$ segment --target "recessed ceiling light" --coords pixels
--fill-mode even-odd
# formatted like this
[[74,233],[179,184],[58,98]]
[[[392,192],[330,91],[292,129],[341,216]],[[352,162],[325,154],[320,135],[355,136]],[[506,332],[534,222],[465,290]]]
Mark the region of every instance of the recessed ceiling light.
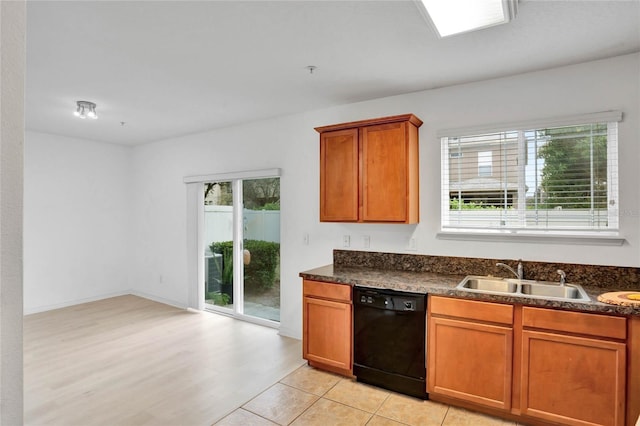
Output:
[[425,16],[434,26],[439,36],[444,37],[507,23],[516,16],[518,0],[417,0],[419,7]]

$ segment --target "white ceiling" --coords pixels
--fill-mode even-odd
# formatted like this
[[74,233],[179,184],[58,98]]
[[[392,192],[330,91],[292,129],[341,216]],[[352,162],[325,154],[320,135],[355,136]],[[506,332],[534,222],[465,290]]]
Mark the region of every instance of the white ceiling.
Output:
[[[517,18],[509,24],[439,40],[412,1],[94,1],[28,1],[27,9],[26,129],[99,141],[133,145],[281,115],[461,83],[482,80],[640,51],[640,0],[627,1],[559,0],[554,1],[520,0]],[[77,99],[97,102],[98,120],[80,120],[72,115]],[[306,68],[310,64],[318,67],[312,75]]]

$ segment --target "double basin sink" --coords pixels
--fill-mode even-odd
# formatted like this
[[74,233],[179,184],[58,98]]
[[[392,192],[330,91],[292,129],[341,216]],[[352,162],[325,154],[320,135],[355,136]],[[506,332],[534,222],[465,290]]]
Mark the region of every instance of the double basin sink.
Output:
[[510,296],[530,297],[534,298],[570,301],[590,301],[589,297],[581,286],[576,284],[560,284],[556,282],[524,280],[485,276],[467,276],[458,284],[457,289],[477,293],[496,294]]

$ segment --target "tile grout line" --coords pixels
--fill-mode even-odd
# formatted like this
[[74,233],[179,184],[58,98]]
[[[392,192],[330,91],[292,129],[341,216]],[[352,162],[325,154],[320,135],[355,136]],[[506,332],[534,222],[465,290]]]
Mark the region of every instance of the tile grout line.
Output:
[[234,413],[239,410],[243,410],[254,415],[270,421],[271,423],[275,423],[259,414],[245,408],[243,407],[279,383],[291,374],[301,367],[298,367],[273,384],[268,386],[256,395],[243,402],[239,407],[237,407],[228,413],[223,417],[211,425],[214,426]]
[[449,413],[449,411],[451,407],[449,406],[447,406],[447,409],[441,423],[441,426],[444,426],[446,419]]
[[212,426],[218,423],[230,415],[237,411],[241,409],[266,420],[272,423],[278,424],[267,418],[244,407],[247,404],[278,384],[284,385],[291,388],[316,396],[316,395],[286,384],[281,382],[286,378],[302,367],[305,367],[303,365],[290,372],[275,383],[271,385],[264,389],[256,395],[252,397],[233,410],[213,424]]
[[320,400],[324,400],[327,401],[344,406],[345,407],[360,411],[362,412],[370,415],[370,419],[367,419],[367,424],[375,414],[359,408],[351,406],[347,404],[327,398],[323,397],[321,397],[311,405],[313,406],[317,402]]
[[[243,410],[267,421],[273,424],[277,424],[280,426],[290,426],[303,416],[321,400],[333,403],[368,414],[369,416],[364,425],[370,424],[375,417],[379,417],[383,419],[389,420],[405,426],[411,426],[411,423],[407,423],[384,415],[378,414],[382,408],[396,392],[381,388],[386,394],[382,400],[372,412],[352,405],[348,402],[344,402],[330,398],[328,394],[343,382],[354,382],[359,383],[356,378],[336,377],[337,380],[327,388],[317,393],[311,392],[303,388],[305,383],[298,383],[290,384],[282,382],[294,372],[287,375],[254,397],[249,400],[232,412]],[[285,424],[278,423],[260,414],[243,407],[251,401],[278,384],[286,387],[306,394],[316,398],[301,412]],[[448,415],[451,414],[451,406],[446,404],[446,410],[439,425],[446,426]],[[517,422],[512,426],[520,426]],[[297,369],[304,368],[303,365]]]
[[386,417],[387,416],[377,414],[387,400],[392,396],[393,392],[394,391],[384,390],[388,393],[384,399],[372,415],[372,416],[367,423],[367,424],[376,416],[393,421],[407,426],[411,426],[409,425],[400,421]]
[[[317,395],[287,384],[280,381],[278,383],[288,386],[292,388],[318,397],[317,399],[298,415],[290,422],[285,426],[291,425],[293,423],[305,413],[314,405],[320,400],[324,398],[325,395],[339,383],[343,380],[343,378],[339,378],[339,380],[323,393],[319,396]],[[287,376],[280,380],[284,380]]]
[[388,390],[386,390],[387,394],[387,396],[384,400],[376,410],[374,414],[374,416],[376,415],[385,419],[387,419],[406,426],[413,426],[409,423],[406,423],[403,421],[384,416],[384,415],[377,414],[384,404],[392,395],[397,394],[396,392]]
[[[302,416],[318,402],[318,401],[323,400],[342,405],[342,406],[357,410],[370,415],[365,425],[369,423],[373,418],[382,405],[388,398],[392,394],[388,393],[384,400],[376,410],[372,413],[367,411],[347,404],[342,402],[331,399],[326,397],[327,394],[339,384],[344,381],[349,381],[354,380],[347,378],[338,378],[340,379],[320,395],[316,401],[315,401],[301,413],[292,420],[287,426],[293,424],[296,420]],[[292,386],[287,385],[288,386],[302,391],[302,390]],[[280,384],[286,385],[285,382]],[[318,395],[312,394],[316,396]]]
[[[363,412],[371,414],[371,417],[367,421],[366,425],[370,422],[391,394],[391,392],[385,389],[384,391],[387,395],[381,403],[375,410],[372,414],[367,411],[338,401],[335,401],[329,398],[325,398],[326,399],[333,402],[339,403],[345,406],[362,411]],[[356,378],[351,379],[343,378],[337,382],[334,386],[325,393],[325,395],[342,381],[344,380],[355,381],[355,383],[361,383],[363,382],[358,382]],[[372,386],[371,384],[366,386]],[[385,416],[380,416],[383,417]],[[324,394],[323,397],[324,398]]]
[[[257,416],[273,424],[277,424],[280,426],[288,426],[292,424],[306,413],[310,409],[321,400],[323,400],[341,405],[370,415],[365,424],[369,424],[376,416],[385,419],[393,421],[406,426],[412,425],[377,413],[395,392],[385,389],[381,389],[387,394],[374,411],[372,412],[327,397],[328,393],[344,381],[357,381],[356,379],[341,377],[337,377],[338,380],[320,394],[320,395],[283,382],[288,377],[294,372],[287,375],[257,395],[247,401],[241,406],[237,408],[226,416],[230,415],[238,410],[242,410]],[[278,384],[308,394],[317,398],[299,414],[290,421],[283,425],[252,411],[244,406]],[[447,409],[439,426],[444,426],[448,414],[451,407],[447,406]],[[298,368],[304,368],[304,365],[300,367]]]
[[[377,416],[385,419],[393,421],[406,426],[411,426],[410,424],[378,414],[379,411],[387,400],[396,392],[387,389],[381,388],[361,382],[358,382],[357,379],[342,378],[328,390],[325,393],[321,398],[335,403],[370,414],[370,417],[365,425],[369,424],[373,418]],[[353,381],[367,386],[371,386],[386,393],[385,397],[379,405],[372,413],[370,412],[351,405],[330,399],[325,397],[327,393],[341,382],[346,380]]]
[[[275,425],[279,424],[263,416],[248,409],[241,407],[240,407],[228,414],[225,418],[239,410],[242,410],[252,414],[265,420],[273,424],[277,424]],[[221,422],[224,418],[222,419],[220,419]]]
[[249,409],[243,407],[264,393],[275,386],[276,384],[280,383],[280,380],[265,389],[261,392],[256,395],[243,403],[240,407],[238,407],[212,425],[214,426],[218,423],[239,410],[243,410],[254,415],[264,419],[274,424],[278,424],[277,423]]

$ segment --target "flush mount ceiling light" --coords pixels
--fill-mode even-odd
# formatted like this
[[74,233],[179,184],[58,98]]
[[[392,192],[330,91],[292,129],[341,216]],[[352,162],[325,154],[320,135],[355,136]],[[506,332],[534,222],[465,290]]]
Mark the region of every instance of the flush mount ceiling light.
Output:
[[518,0],[416,0],[420,9],[427,20],[433,24],[439,36],[445,37],[507,23],[516,17]]
[[95,110],[96,108],[96,104],[92,102],[86,101],[77,101],[77,108],[73,115],[83,119],[88,118],[86,117],[93,119],[97,119],[98,117]]

